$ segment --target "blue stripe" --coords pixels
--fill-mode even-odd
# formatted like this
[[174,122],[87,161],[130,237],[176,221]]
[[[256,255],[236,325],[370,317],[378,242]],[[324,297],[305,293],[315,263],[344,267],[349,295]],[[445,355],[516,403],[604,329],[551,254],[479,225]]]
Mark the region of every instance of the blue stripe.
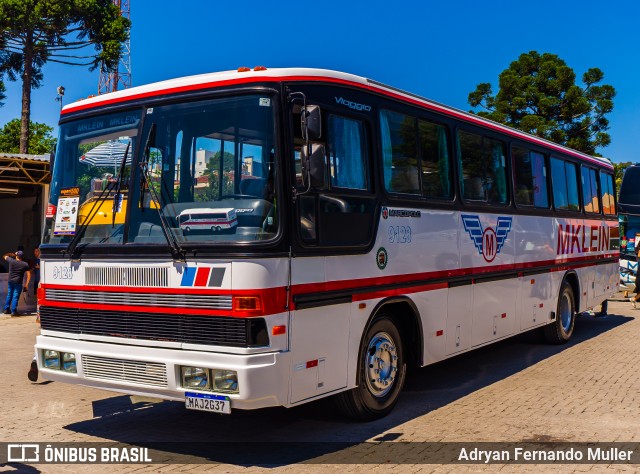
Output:
[[182,276],[181,286],[193,286],[196,274],[197,268],[195,267],[184,268],[183,278]]

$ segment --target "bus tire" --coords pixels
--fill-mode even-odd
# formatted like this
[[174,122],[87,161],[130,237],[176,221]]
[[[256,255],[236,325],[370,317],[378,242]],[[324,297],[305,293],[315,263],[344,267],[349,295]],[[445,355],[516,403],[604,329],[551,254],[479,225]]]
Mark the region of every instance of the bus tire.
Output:
[[359,352],[358,365],[358,375],[359,385],[353,389],[336,395],[336,402],[340,411],[350,418],[360,421],[371,421],[386,416],[396,404],[403,387],[406,376],[406,367],[403,344],[400,332],[394,321],[384,314],[379,314],[371,323],[362,341]]
[[574,328],[576,316],[575,301],[574,293],[571,285],[566,281],[564,281],[561,288],[558,299],[556,317],[555,321],[549,324],[544,327],[544,332],[547,342],[554,344],[563,344],[569,341],[572,335]]

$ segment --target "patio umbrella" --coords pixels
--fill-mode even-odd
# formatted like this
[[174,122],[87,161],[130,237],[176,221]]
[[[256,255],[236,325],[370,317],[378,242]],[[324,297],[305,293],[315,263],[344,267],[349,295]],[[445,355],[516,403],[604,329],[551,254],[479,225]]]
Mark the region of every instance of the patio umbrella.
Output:
[[[122,161],[127,145],[127,144],[117,140],[111,140],[98,145],[93,148],[80,157],[80,161],[91,166],[107,167],[114,166],[114,173]],[[126,164],[131,165],[131,158],[133,154],[131,148],[130,149],[127,157]]]

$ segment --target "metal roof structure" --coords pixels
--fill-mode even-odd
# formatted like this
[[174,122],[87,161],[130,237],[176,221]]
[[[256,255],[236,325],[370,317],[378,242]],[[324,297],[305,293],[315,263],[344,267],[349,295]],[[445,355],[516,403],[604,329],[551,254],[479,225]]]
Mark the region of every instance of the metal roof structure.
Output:
[[11,153],[0,153],[0,185],[5,189],[13,189],[12,187],[6,188],[6,185],[15,185],[16,193],[18,188],[17,185],[44,185],[49,183],[51,179],[50,166],[51,154],[38,155]]

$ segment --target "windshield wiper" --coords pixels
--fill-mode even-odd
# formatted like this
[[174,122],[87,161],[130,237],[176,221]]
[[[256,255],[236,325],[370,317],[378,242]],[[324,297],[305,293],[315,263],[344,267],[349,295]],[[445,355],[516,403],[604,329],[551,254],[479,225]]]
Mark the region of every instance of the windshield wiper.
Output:
[[141,177],[143,181],[140,186],[140,209],[144,211],[144,194],[145,188],[150,191],[152,202],[158,203],[156,208],[159,217],[162,230],[166,240],[170,247],[172,256],[175,261],[186,262],[186,251],[181,248],[174,234],[171,230],[161,209],[161,201],[152,184],[149,174],[148,165],[152,138],[155,138],[156,123],[152,123],[145,146],[143,158],[139,164]]
[[124,169],[126,165],[126,161],[128,154],[130,146],[130,142],[128,142],[125,150],[118,176],[116,183],[115,191],[114,196],[114,203],[112,213],[112,229],[115,225],[116,214],[121,208],[122,204],[122,200],[120,199],[121,183],[124,177]]
[[116,183],[108,180],[107,185],[93,203],[93,204],[87,216],[82,224],[77,229],[73,238],[69,243],[65,251],[72,256],[75,252],[78,242],[99,210],[101,204],[109,194],[109,193],[116,185]]
[[83,234],[97,213],[98,213],[100,204],[108,197],[111,190],[115,190],[114,203],[112,221],[112,229],[115,224],[115,217],[118,207],[119,196],[121,188],[121,183],[124,177],[124,169],[130,146],[130,143],[127,143],[117,180],[115,182],[112,180],[108,181],[105,188],[94,202],[87,217],[81,226],[78,226],[76,233],[71,241],[67,246],[66,250],[70,255],[74,254],[78,243]]

